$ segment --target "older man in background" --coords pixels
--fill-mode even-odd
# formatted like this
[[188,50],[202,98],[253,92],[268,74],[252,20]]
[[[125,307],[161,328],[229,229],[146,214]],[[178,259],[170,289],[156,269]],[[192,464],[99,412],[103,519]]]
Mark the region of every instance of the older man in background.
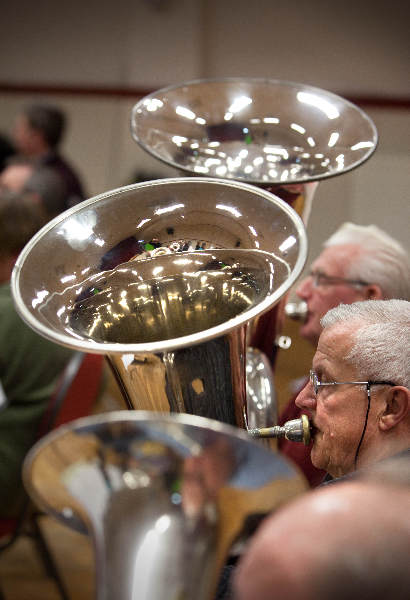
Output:
[[[360,226],[345,222],[324,244],[324,250],[312,264],[309,276],[304,279],[296,289],[296,294],[307,304],[307,315],[298,333],[316,347],[322,330],[321,319],[328,310],[342,303],[347,304],[359,301],[389,299],[396,298],[410,301],[410,259],[408,254],[400,244],[376,226]],[[278,444],[279,450],[300,467],[312,487],[317,486],[323,479],[325,472],[311,464],[310,453],[311,448],[281,439]],[[296,405],[294,395],[280,414],[279,425],[290,419],[298,418],[305,410]]]

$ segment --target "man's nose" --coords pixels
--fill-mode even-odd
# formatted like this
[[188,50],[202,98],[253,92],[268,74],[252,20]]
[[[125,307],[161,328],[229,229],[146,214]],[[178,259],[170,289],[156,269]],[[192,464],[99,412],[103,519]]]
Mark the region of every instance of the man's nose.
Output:
[[301,409],[314,410],[316,406],[316,397],[313,388],[312,384],[309,380],[307,383],[298,395],[295,400],[295,404]]
[[298,297],[305,300],[310,296],[313,287],[312,282],[312,276],[308,276],[304,278],[296,289],[295,292]]

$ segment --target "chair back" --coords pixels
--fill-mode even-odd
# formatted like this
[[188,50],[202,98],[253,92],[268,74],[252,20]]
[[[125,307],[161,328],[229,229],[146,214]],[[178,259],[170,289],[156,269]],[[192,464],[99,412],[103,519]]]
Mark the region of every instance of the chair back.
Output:
[[51,430],[68,422],[91,414],[101,388],[103,377],[104,355],[75,352],[66,367],[57,384],[56,389],[52,397],[39,429],[38,437],[41,437]]
[[[66,366],[57,383],[55,391],[51,397],[47,408],[41,422],[34,442],[53,429],[65,423],[91,414],[101,389],[103,378],[104,356],[79,352],[75,352]],[[30,502],[27,497],[24,502],[22,510],[18,516],[10,518],[0,518],[0,539],[6,536],[12,536],[6,542],[0,541],[0,551],[10,546],[18,536],[24,524]]]

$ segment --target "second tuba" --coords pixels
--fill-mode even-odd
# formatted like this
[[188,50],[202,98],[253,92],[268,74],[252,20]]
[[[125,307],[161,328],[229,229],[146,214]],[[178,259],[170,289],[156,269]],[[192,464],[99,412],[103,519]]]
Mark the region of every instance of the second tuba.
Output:
[[305,263],[307,252],[306,233],[301,219],[291,207],[270,193],[244,183],[204,178],[177,178],[141,183],[111,191],[83,202],[55,218],[35,235],[19,256],[12,275],[12,291],[19,314],[35,331],[56,343],[81,351],[106,355],[129,408],[166,413],[179,412],[203,416],[247,429],[246,371],[247,324],[276,304],[298,277]]
[[[157,90],[138,101],[133,108],[131,116],[131,130],[134,140],[146,151],[159,160],[185,174],[233,180],[249,183],[271,192],[293,207],[307,226],[316,189],[319,182],[348,172],[364,163],[374,152],[377,146],[378,136],[375,125],[366,113],[348,100],[327,90],[303,83],[273,79],[226,77],[188,81]],[[283,301],[254,322],[250,344],[265,353],[273,367],[278,347],[284,347],[280,336],[284,314],[285,297]]]

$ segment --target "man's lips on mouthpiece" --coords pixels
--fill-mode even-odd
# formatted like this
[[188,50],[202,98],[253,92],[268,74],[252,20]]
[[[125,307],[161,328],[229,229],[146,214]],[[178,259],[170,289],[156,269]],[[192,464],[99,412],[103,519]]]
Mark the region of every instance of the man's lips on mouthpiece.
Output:
[[313,421],[314,420],[310,420],[310,429],[312,440],[315,436],[319,431],[319,430]]

